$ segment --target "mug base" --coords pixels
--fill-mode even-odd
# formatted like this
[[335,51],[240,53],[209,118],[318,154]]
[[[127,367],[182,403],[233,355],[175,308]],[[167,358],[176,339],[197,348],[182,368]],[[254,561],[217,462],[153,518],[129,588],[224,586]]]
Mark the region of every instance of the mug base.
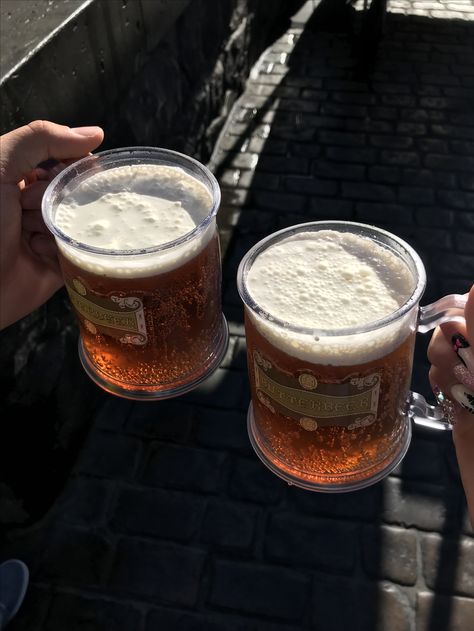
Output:
[[155,388],[153,386],[135,386],[125,383],[122,385],[118,382],[109,380],[103,373],[100,373],[91,361],[85,349],[81,338],[79,338],[78,348],[80,361],[86,373],[94,383],[109,393],[127,399],[145,401],[163,400],[180,396],[194,389],[208,378],[218,367],[223,359],[228,347],[229,337],[228,325],[225,317],[222,316],[223,320],[222,325],[222,337],[220,345],[215,351],[211,361],[204,372],[197,377],[184,383],[180,381],[179,385],[168,384],[164,387],[157,384]]
[[338,475],[333,474],[329,475],[312,473],[303,473],[292,469],[282,462],[280,466],[277,458],[268,451],[259,436],[254,417],[252,403],[250,403],[247,418],[247,425],[250,442],[257,455],[267,468],[290,485],[316,492],[331,493],[339,493],[355,491],[368,487],[380,481],[391,473],[395,469],[405,456],[411,441],[412,429],[410,419],[405,423],[404,434],[400,440],[399,449],[383,460],[368,468]]

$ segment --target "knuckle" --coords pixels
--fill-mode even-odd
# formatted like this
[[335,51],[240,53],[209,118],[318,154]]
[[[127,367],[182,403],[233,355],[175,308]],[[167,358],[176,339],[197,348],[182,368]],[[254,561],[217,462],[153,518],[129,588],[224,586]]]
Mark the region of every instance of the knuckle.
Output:
[[42,134],[46,131],[47,125],[47,121],[46,121],[38,119],[28,123],[27,127],[36,135],[37,134]]

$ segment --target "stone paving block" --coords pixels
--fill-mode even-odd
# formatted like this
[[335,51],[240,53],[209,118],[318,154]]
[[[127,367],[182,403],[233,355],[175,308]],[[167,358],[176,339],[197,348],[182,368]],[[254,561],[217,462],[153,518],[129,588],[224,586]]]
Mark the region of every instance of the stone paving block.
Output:
[[440,273],[443,277],[447,277],[451,276],[456,277],[466,277],[474,278],[474,256],[470,256],[466,254],[462,254],[446,253],[443,258],[436,261],[436,267],[431,271]]
[[247,432],[246,411],[217,410],[206,408],[198,408],[196,416],[197,416],[193,433],[196,443],[207,448],[235,450],[246,455],[253,455]]
[[354,147],[364,146],[366,143],[366,139],[365,134],[352,132],[339,131],[319,130],[317,137],[321,143],[333,146]]
[[371,119],[387,121],[394,121],[394,125],[398,118],[399,119],[397,107],[390,107],[386,105],[378,105],[369,108],[369,115]]
[[448,156],[440,154],[427,154],[427,155],[424,161],[425,166],[432,169],[452,170],[472,172],[474,169],[474,157],[463,157],[451,155]]
[[[402,121],[396,123],[396,130],[398,134],[406,134],[410,136],[425,136],[427,133],[427,127],[424,123],[408,122]],[[436,142],[442,142],[441,140]]]
[[347,118],[345,122],[344,128],[350,131],[366,132],[370,134],[373,133],[393,133],[395,130],[395,122],[392,120],[375,120],[370,118],[366,119],[357,119]]
[[188,438],[195,413],[193,407],[175,399],[171,401],[134,402],[128,419],[125,426],[127,433],[135,435],[142,438],[148,438],[166,440],[174,442],[185,442]]
[[105,395],[108,397],[94,420],[94,426],[99,429],[114,431],[121,431],[122,428],[132,406],[132,402],[124,399],[121,399],[111,395]]
[[280,567],[277,573],[274,567],[217,560],[214,565],[209,596],[209,603],[214,606],[251,614],[258,614],[262,616],[296,621],[302,619],[308,599],[310,582],[309,577],[300,572]]
[[167,609],[153,609],[148,616],[145,631],[265,631],[301,631],[301,627],[289,626],[284,623],[277,623],[265,622],[259,617],[252,617],[246,616],[245,618],[213,612],[214,613],[197,614]]
[[354,219],[355,211],[355,206],[354,202],[347,200],[342,200],[338,198],[332,199],[318,198],[311,200],[310,211],[308,219],[337,219],[335,220],[345,219],[349,220]]
[[152,445],[152,446],[141,477],[142,483],[146,485],[205,492],[216,492],[222,485],[220,478],[226,457],[225,454],[209,450],[197,449],[191,446],[180,446],[162,443]]
[[190,403],[196,405],[210,405],[227,409],[239,407],[247,392],[246,388],[247,384],[242,374],[237,372],[219,368],[209,377],[193,391],[183,396],[181,400],[186,403]]
[[[431,131],[436,135],[450,140],[457,139],[461,140],[470,139],[470,140],[474,139],[474,128],[462,125],[450,124],[431,124]],[[437,164],[438,160],[434,159],[433,165]],[[453,120],[453,116],[450,116],[451,120]],[[433,168],[438,168],[438,166],[433,166]],[[432,155],[437,156],[437,153]]]
[[234,502],[223,499],[212,498],[209,502],[202,522],[200,540],[212,548],[234,552],[239,552],[247,555],[251,553],[254,542],[255,533],[260,512],[255,506],[242,503]]
[[303,175],[309,173],[309,159],[300,157],[272,156],[262,155],[259,161],[259,169],[273,173],[278,173],[289,174],[291,173]]
[[416,618],[416,631],[469,631],[472,626],[472,620],[474,620],[474,600],[466,598],[444,596],[424,591],[419,593],[417,597]]
[[110,522],[112,531],[123,534],[140,535],[182,541],[188,541],[197,534],[204,513],[205,499],[201,496],[194,495],[190,493],[182,493],[166,490],[126,487],[121,489]]
[[290,193],[274,192],[256,192],[254,196],[255,202],[258,206],[264,209],[272,210],[277,212],[294,213],[303,212],[308,202],[304,196]]
[[239,186],[245,188],[251,188],[254,190],[277,190],[280,184],[280,177],[274,174],[264,173],[260,171],[254,171],[241,171],[238,183]]
[[465,189],[470,191],[474,191],[474,174],[462,174],[461,173],[460,178],[461,187]]
[[368,113],[368,109],[365,105],[360,105],[344,103],[338,103],[326,102],[321,105],[321,113],[327,116],[361,118],[367,117]]
[[388,165],[406,167],[418,167],[421,163],[420,157],[417,152],[410,151],[388,150],[381,150],[380,163]]
[[140,599],[149,599],[156,603],[184,605],[189,607],[194,605],[197,599],[200,581],[207,553],[189,546],[179,546],[169,543],[153,543],[131,538],[121,539],[118,545],[114,563],[109,580],[109,587],[117,593],[134,595]]
[[354,568],[358,539],[355,525],[340,521],[303,517],[293,513],[272,513],[266,529],[264,543],[264,555],[267,560],[291,566],[306,566],[312,569],[328,570],[335,573],[351,574]]
[[[288,148],[290,144],[286,141],[273,138],[265,138],[251,137],[247,149],[249,151],[259,153],[264,153],[268,155],[273,155],[277,156],[282,155],[286,155],[289,153]],[[296,151],[294,155],[299,155]],[[298,145],[302,143],[294,143]]]
[[358,202],[356,205],[356,215],[359,221],[367,223],[376,223],[380,222],[384,223],[391,222],[399,226],[408,225],[412,225],[414,213],[411,206],[405,206],[401,204],[365,202]]
[[233,368],[244,371],[247,375],[248,366],[247,361],[247,348],[245,339],[239,338],[237,342],[235,353],[233,360]]
[[331,100],[340,103],[351,103],[359,105],[374,105],[377,101],[376,96],[373,94],[361,92],[341,92],[333,91],[331,94]]
[[402,183],[409,186],[432,187],[442,187],[448,189],[457,187],[457,181],[458,179],[456,174],[442,171],[432,171],[428,169],[419,168],[417,169],[406,168],[402,170]]
[[79,477],[74,479],[69,482],[65,490],[57,502],[54,509],[56,520],[81,526],[85,526],[94,527],[102,524],[104,520],[105,512],[109,504],[112,493],[112,485],[109,481],[92,479]]
[[[455,241],[457,251],[461,253],[470,254],[474,255],[474,234],[466,234],[466,232],[459,232],[454,234],[454,243]],[[474,224],[474,214],[470,216],[470,222]],[[474,231],[474,226],[470,229]],[[465,225],[465,221],[461,223]]]
[[317,176],[323,178],[350,180],[364,180],[366,170],[364,166],[362,165],[347,163],[339,163],[331,162],[321,159],[323,160],[318,160],[313,163],[312,172]]
[[374,182],[386,184],[396,184],[400,182],[401,178],[401,170],[399,167],[383,166],[373,166],[369,168],[368,175],[368,179]]
[[396,196],[393,188],[382,184],[368,183],[342,182],[342,193],[343,197],[363,200],[385,202],[392,202],[396,201]]
[[329,159],[338,162],[346,162],[362,164],[376,164],[376,149],[367,147],[352,148],[330,147],[326,149],[326,154]]
[[85,448],[82,453],[77,468],[80,473],[99,477],[121,479],[129,479],[133,476],[141,456],[142,445],[137,439],[122,435],[93,431],[90,435]]
[[41,560],[39,576],[42,580],[48,580],[52,582],[67,585],[98,586],[103,583],[107,569],[113,554],[113,546],[110,537],[101,530],[87,529],[58,524],[51,531]]
[[128,631],[139,629],[143,623],[143,614],[138,608],[121,602],[107,599],[64,592],[60,592],[55,595],[43,631],[56,631],[60,629],[66,631]]
[[418,224],[422,226],[433,227],[440,227],[447,228],[453,226],[455,223],[455,214],[452,210],[435,207],[429,208],[417,209],[415,213],[415,218]]
[[368,631],[373,629],[379,631],[413,631],[412,617],[407,600],[402,591],[395,586],[385,583],[372,583],[351,579],[333,578],[327,576],[316,580],[312,600],[312,630],[317,631],[340,631],[345,628],[354,631]]
[[413,186],[410,187],[406,186],[399,186],[399,200],[401,203],[415,205],[431,205],[434,203],[435,195],[433,189]]
[[474,211],[474,193],[469,193],[461,191],[446,191],[440,190],[438,193],[438,198],[441,205],[467,211]]
[[259,461],[254,458],[252,459],[236,458],[233,464],[229,488],[230,495],[237,499],[251,501],[264,504],[275,504],[281,500],[286,490],[286,483],[275,476]]
[[415,585],[418,575],[417,539],[415,530],[409,530],[384,526],[364,526],[362,532],[362,553],[364,569],[368,576],[377,579],[390,581],[404,585]]
[[446,472],[443,459],[443,446],[438,441],[430,440],[424,440],[414,436],[411,444],[405,457],[392,474],[406,479],[433,482],[440,482]]
[[247,189],[228,188],[222,187],[221,192],[223,205],[236,206],[241,207],[248,203],[251,203],[252,199],[251,191]]
[[385,134],[379,135],[373,134],[369,136],[369,143],[374,146],[386,149],[391,149],[395,150],[400,149],[410,149],[414,144],[413,138],[406,136],[400,135],[394,136]]
[[351,519],[355,521],[370,522],[377,521],[382,509],[382,485],[375,485],[355,492],[349,492],[341,494],[311,493],[294,487],[288,488],[288,499],[290,508],[294,506],[297,513],[301,511],[309,515]]
[[422,534],[421,541],[423,572],[427,587],[434,591],[453,593],[474,598],[474,540],[470,538],[448,538],[435,534]]
[[283,185],[285,189],[292,191],[314,196],[334,196],[338,191],[338,186],[337,182],[326,180],[322,180],[318,179],[313,176],[290,176],[283,179]]
[[[234,234],[238,234],[245,238],[246,235],[256,233],[260,234],[263,230],[267,234],[269,234],[275,230],[277,219],[274,213],[260,209],[250,208],[245,208],[240,212],[238,219],[235,223],[235,229]],[[235,279],[235,273],[232,277],[233,282]],[[255,236],[251,238],[255,241]]]
[[412,109],[403,109],[401,113],[401,118],[407,121],[412,122],[423,122],[427,123],[440,124],[445,120],[446,116],[445,112],[440,110],[434,110],[419,108],[414,108]]
[[39,631],[43,628],[43,624],[51,601],[51,590],[30,582],[23,603],[19,611],[8,627],[8,631]]
[[389,524],[398,524],[407,527],[414,527],[420,530],[437,531],[452,531],[458,522],[459,508],[459,491],[457,487],[452,488],[423,483],[405,481],[390,477],[384,481],[384,508],[382,514],[383,521]]

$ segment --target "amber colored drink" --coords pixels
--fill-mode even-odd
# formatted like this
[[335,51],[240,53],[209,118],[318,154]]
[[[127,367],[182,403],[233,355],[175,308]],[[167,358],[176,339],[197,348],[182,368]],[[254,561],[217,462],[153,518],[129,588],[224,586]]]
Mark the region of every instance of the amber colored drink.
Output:
[[[97,275],[75,265],[66,256],[61,256],[60,261],[67,288],[78,318],[82,341],[88,359],[94,367],[108,382],[125,388],[155,391],[197,380],[206,373],[213,360],[216,341],[222,337],[222,315],[219,297],[221,280],[219,242],[217,233],[195,257],[173,270],[150,277],[126,278],[114,278]],[[108,313],[111,300],[117,304],[125,296],[129,305],[122,312]],[[93,302],[87,303],[88,297],[93,297]]]
[[[359,480],[374,474],[374,462],[383,470],[397,452],[406,430],[406,404],[410,383],[415,334],[411,334],[401,345],[383,358],[364,364],[347,367],[314,364],[302,361],[283,352],[263,337],[247,314],[245,322],[249,373],[253,405],[253,417],[260,447],[276,467],[307,482],[323,484],[340,483],[344,476],[357,471]],[[369,387],[362,385],[361,392],[370,391],[370,384],[378,389],[378,413],[374,419],[366,417],[368,424],[357,427],[357,415],[343,413],[326,424],[324,419],[319,419],[320,411],[315,410],[318,401],[314,391],[302,388],[300,384],[324,383],[327,392],[331,392],[331,383],[339,398],[342,394],[340,383],[345,381],[347,397],[357,390],[357,386],[351,388],[349,382],[353,378],[366,381]],[[286,400],[278,391],[278,385],[271,393],[271,386],[256,375],[273,370],[278,374],[279,382],[292,389],[294,398],[300,397],[302,401],[291,406],[306,409],[306,413],[285,407]],[[312,393],[315,401],[311,401]]]
[[228,331],[221,307],[221,260],[216,218],[220,197],[218,184],[207,168],[192,159],[172,151],[152,148],[128,148],[108,151],[84,159],[67,168],[50,184],[43,200],[43,217],[56,239],[64,279],[80,328],[79,355],[86,372],[100,386],[113,394],[136,399],[160,399],[179,395],[193,388],[218,367],[227,347]]
[[245,326],[252,402],[249,409],[248,424],[251,442],[258,455],[269,468],[288,482],[311,490],[344,491],[360,488],[387,475],[405,454],[411,434],[407,411],[417,320],[417,305],[409,303],[418,281],[405,248],[387,233],[347,222],[315,222],[286,229],[261,241],[242,260],[238,275],[239,291],[245,305]]

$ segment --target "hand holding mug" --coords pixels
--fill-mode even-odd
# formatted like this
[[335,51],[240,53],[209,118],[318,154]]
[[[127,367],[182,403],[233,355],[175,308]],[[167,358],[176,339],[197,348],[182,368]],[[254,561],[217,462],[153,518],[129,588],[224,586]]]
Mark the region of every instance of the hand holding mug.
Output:
[[42,196],[49,182],[57,173],[57,168],[49,170],[40,167],[41,163],[51,159],[66,162],[86,155],[100,144],[103,138],[103,131],[98,127],[87,127],[74,129],[46,121],[36,121],[12,131],[0,137],[1,156],[0,169],[1,199],[0,228],[0,276],[1,284],[0,307],[0,328],[6,327],[41,305],[59,289],[63,283],[57,258],[57,250],[42,221],[40,209]]
[[438,401],[443,408],[448,419],[453,425],[453,437],[462,480],[466,495],[471,521],[474,525],[474,285],[469,292],[464,314],[466,324],[449,322],[442,325],[434,332],[428,351],[428,357],[432,365],[430,372],[430,381]]

